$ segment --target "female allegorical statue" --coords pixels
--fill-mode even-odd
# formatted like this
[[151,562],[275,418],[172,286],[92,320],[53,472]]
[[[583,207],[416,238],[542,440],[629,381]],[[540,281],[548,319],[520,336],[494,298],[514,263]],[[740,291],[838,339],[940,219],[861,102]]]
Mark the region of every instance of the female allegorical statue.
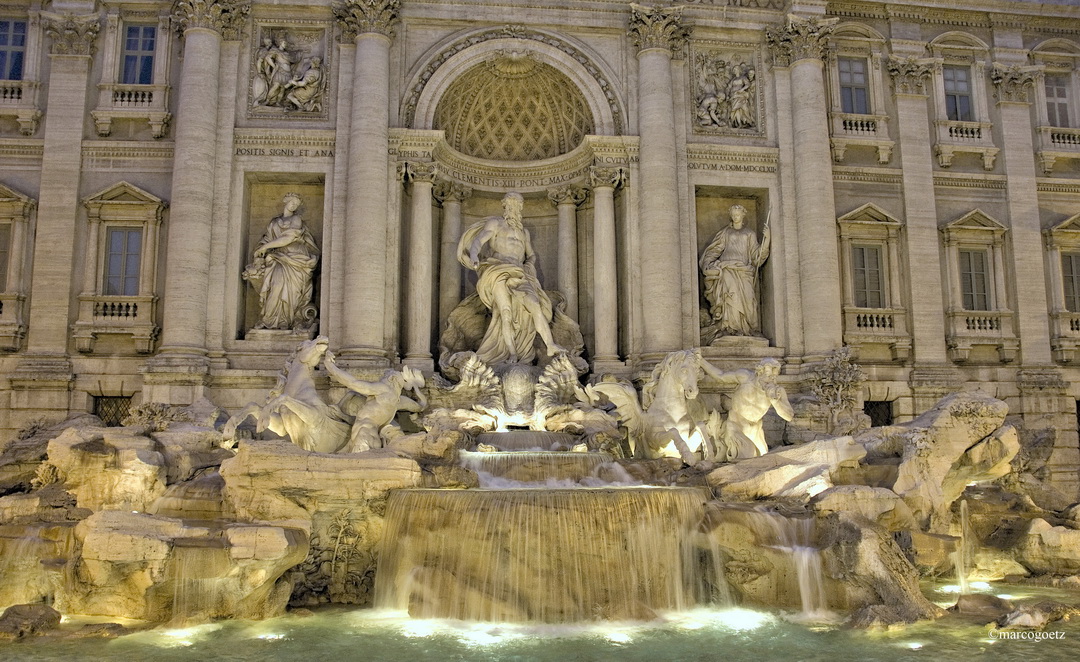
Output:
[[303,202],[297,193],[287,193],[283,198],[284,209],[281,215],[272,219],[254,252],[254,261],[243,271],[243,278],[260,290],[260,319],[255,329],[288,329],[301,331],[310,329],[315,320],[316,310],[312,304],[313,290],[313,273],[319,259],[319,248],[297,212]]
[[705,293],[710,305],[710,313],[719,335],[752,336],[760,335],[760,319],[758,303],[758,270],[768,257],[770,248],[770,231],[767,219],[759,242],[755,232],[744,225],[746,209],[737,203],[730,208],[731,224],[719,231],[704,252],[699,263],[705,278]]

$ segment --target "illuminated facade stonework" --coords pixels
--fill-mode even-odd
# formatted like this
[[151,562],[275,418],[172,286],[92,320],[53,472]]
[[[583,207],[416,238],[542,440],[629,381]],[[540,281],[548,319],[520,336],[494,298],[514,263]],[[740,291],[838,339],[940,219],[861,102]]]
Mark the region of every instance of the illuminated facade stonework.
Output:
[[[454,253],[462,230],[499,211],[505,192],[520,191],[544,289],[559,292],[582,332],[591,375],[640,376],[670,351],[696,347],[722,368],[752,367],[763,358],[779,358],[789,393],[806,393],[816,365],[833,350],[849,344],[867,375],[862,397],[906,421],[952,391],[974,388],[1007,401],[1031,440],[1046,438],[1054,482],[1075,492],[1078,485],[1077,407],[1080,385],[1080,8],[1069,2],[967,1],[692,0],[672,6],[612,0],[332,0],[0,1],[0,349],[0,440],[38,418],[58,419],[116,397],[184,404],[203,396],[232,411],[264,394],[298,341],[324,333],[343,367],[372,380],[389,366],[438,371],[441,335],[451,311],[475,286]],[[312,275],[314,327],[260,328],[261,292],[241,277],[289,192],[304,202],[297,212],[320,255]],[[760,335],[733,336],[717,331],[699,260],[738,204],[757,238],[769,227],[771,246],[755,277]]]

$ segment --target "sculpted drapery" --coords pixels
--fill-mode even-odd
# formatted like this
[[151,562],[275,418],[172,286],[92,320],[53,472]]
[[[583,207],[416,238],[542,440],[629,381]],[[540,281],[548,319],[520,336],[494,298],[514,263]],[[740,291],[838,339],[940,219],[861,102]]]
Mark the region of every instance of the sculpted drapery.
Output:
[[310,327],[314,321],[315,310],[312,305],[313,291],[313,273],[319,259],[319,248],[297,212],[301,204],[300,196],[290,193],[283,197],[284,208],[283,213],[271,220],[254,253],[255,260],[243,273],[244,278],[260,289],[260,319],[256,329],[285,329],[302,330]]

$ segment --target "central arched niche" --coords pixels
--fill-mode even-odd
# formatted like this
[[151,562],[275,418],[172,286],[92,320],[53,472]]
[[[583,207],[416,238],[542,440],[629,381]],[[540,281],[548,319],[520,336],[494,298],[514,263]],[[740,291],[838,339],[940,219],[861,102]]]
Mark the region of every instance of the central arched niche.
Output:
[[450,84],[435,109],[433,128],[444,130],[447,143],[461,153],[483,159],[518,162],[545,159],[566,154],[581,144],[585,136],[594,132],[594,120],[588,104],[578,88],[565,74],[521,51],[503,50],[466,71]]

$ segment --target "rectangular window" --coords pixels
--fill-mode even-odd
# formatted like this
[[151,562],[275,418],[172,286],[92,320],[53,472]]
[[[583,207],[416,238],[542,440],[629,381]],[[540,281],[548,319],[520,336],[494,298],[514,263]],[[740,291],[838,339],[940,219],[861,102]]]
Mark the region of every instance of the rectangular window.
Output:
[[1047,113],[1049,125],[1057,127],[1066,127],[1070,126],[1068,107],[1069,75],[1045,75],[1045,88],[1047,104]]
[[856,307],[865,308],[885,308],[884,283],[880,246],[852,246],[852,264],[854,287],[854,302]]
[[866,59],[842,57],[838,59],[838,71],[839,75],[842,111],[846,113],[861,114],[869,114],[867,66]]
[[893,423],[892,401],[876,401],[869,400],[864,401],[863,408],[865,414],[871,418],[871,427],[878,427],[892,425]]
[[990,310],[989,289],[989,278],[987,254],[985,250],[959,250],[959,257],[962,300],[964,310]]
[[1065,303],[1066,310],[1070,312],[1080,312],[1080,253],[1062,253],[1062,269]]
[[107,229],[107,247],[105,271],[104,295],[134,296],[139,294],[139,281],[142,228],[131,228],[117,227]]
[[98,416],[106,427],[117,427],[123,425],[123,420],[129,416],[133,396],[93,396],[93,413]]
[[127,25],[125,32],[125,38],[122,56],[122,67],[121,84],[153,84],[154,55],[156,38],[156,26],[149,26]]
[[971,83],[970,68],[958,66],[944,66],[943,72],[947,119],[957,121],[973,121],[971,90]]
[[0,292],[6,291],[7,285],[7,274],[9,262],[11,226],[10,224],[2,224],[0,227]]
[[27,30],[27,22],[7,19],[0,19],[0,80],[22,80]]

